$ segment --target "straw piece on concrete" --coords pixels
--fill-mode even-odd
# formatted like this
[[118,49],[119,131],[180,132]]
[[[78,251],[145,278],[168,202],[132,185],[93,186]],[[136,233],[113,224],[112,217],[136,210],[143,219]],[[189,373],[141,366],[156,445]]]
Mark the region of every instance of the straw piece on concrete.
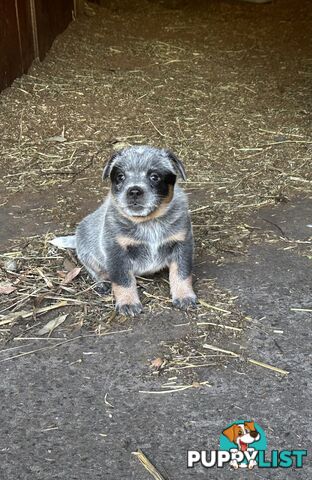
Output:
[[234,357],[240,357],[240,355],[234,352],[211,345],[207,344],[205,344],[204,343],[203,348],[208,349],[215,351],[216,351],[227,354]]
[[280,368],[261,362],[248,358],[248,362],[258,366],[260,366],[264,368],[269,369],[283,375],[288,375],[289,373],[289,372]]
[[298,312],[312,312],[312,309],[302,308],[292,308],[289,310],[293,311]]
[[202,382],[194,382],[193,384],[189,385],[179,385],[173,386],[168,390],[161,390],[139,391],[139,393],[150,394],[161,394],[174,393],[182,391],[187,389],[196,388],[203,386],[211,387],[211,385],[206,381]]
[[147,471],[152,475],[155,480],[168,480],[167,478],[163,476],[149,460],[146,456],[142,451],[143,450],[139,449],[135,452],[131,453],[136,456]]

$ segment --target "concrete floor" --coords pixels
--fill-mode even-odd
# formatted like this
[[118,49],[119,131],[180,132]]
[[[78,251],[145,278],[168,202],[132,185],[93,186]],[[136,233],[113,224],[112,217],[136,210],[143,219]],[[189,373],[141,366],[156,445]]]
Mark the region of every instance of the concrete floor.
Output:
[[[247,327],[240,343],[246,354],[274,365],[279,365],[290,372],[286,378],[269,371],[235,359],[227,368],[202,369],[202,380],[208,379],[211,388],[197,389],[166,395],[141,394],[142,390],[157,390],[162,381],[146,377],[147,360],[157,356],[160,342],[175,339],[180,314],[167,318],[160,315],[135,321],[132,332],[95,339],[87,337],[71,342],[55,349],[1,363],[1,419],[2,425],[1,448],[1,478],[9,480],[58,479],[133,479],[148,480],[150,476],[130,453],[140,447],[170,480],[185,478],[233,478],[234,473],[239,478],[245,478],[246,472],[233,472],[227,467],[221,470],[186,469],[186,453],[189,448],[202,450],[217,448],[220,434],[227,424],[241,417],[254,419],[266,432],[269,449],[311,449],[311,335],[310,331],[311,313],[290,311],[292,307],[311,308],[311,287],[312,279],[311,260],[283,250],[279,244],[252,246],[245,261],[218,267],[211,264],[201,265],[202,273],[207,267],[219,284],[238,296],[241,310],[258,321]],[[250,478],[285,479],[284,469],[257,469],[248,473]],[[294,238],[305,239],[308,230],[305,226],[312,204],[310,199],[295,220],[301,227],[302,234]],[[286,478],[309,479],[312,471],[308,458],[303,470],[288,470]],[[282,225],[297,206],[294,202],[285,209],[274,210],[275,222]],[[293,232],[293,222],[287,220],[287,232]],[[1,358],[7,357],[9,352],[2,352]]]

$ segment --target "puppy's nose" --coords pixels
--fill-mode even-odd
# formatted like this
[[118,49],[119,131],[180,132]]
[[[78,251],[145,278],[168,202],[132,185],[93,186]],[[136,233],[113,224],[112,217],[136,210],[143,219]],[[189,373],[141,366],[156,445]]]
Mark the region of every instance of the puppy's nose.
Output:
[[256,438],[258,436],[258,432],[256,430],[254,431],[250,431],[250,434],[252,438]]
[[134,200],[143,195],[144,193],[143,189],[137,186],[135,186],[128,189],[127,195],[128,195],[130,199]]

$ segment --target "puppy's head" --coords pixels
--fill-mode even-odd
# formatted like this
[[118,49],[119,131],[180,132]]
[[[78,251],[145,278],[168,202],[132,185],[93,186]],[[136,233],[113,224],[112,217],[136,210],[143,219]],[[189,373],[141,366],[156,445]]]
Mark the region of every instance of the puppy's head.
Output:
[[105,166],[103,174],[103,178],[111,178],[111,190],[115,201],[124,214],[131,217],[142,217],[142,220],[160,209],[160,207],[170,203],[172,198],[177,175],[180,175],[185,181],[186,177],[185,172],[182,162],[177,157],[167,150],[146,146],[134,146],[122,150],[114,154]]

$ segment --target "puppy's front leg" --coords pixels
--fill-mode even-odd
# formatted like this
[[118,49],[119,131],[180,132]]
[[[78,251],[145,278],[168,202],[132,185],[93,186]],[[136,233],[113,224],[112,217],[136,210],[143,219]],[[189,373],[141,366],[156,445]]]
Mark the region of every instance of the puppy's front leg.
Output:
[[136,282],[135,277],[131,275],[127,282],[123,282],[123,285],[119,283],[112,282],[112,289],[115,297],[116,303],[116,311],[121,314],[129,316],[135,316],[143,311],[143,307],[140,301],[137,290]]
[[126,256],[115,245],[115,252],[108,262],[108,271],[109,277],[112,283],[112,289],[116,302],[116,311],[121,314],[129,316],[134,316],[142,312],[143,308],[138,295],[135,277],[130,268],[130,263]]
[[196,296],[192,287],[192,257],[193,253],[192,242],[179,242],[176,246],[173,253],[171,262],[169,265],[169,279],[173,305],[181,309],[185,309],[196,306]]

